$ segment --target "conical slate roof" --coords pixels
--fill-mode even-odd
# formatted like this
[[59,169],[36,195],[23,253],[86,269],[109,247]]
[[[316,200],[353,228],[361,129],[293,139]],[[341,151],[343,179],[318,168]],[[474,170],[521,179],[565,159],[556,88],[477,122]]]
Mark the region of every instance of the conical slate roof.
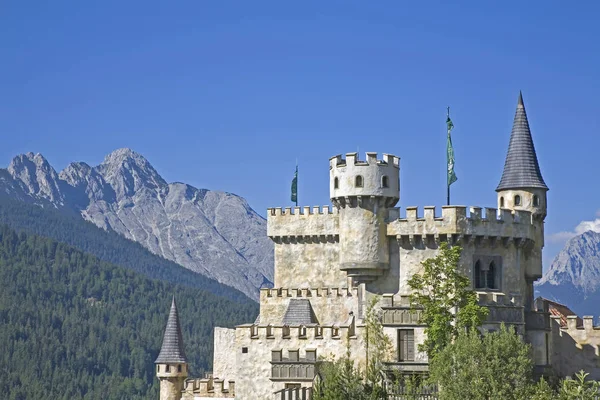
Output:
[[162,346],[159,355],[155,362],[160,364],[169,363],[187,363],[187,362],[179,319],[175,298],[173,297],[172,303],[164,335]]
[[509,189],[528,188],[540,188],[548,190],[541,174],[530,130],[525,108],[523,101],[522,94],[520,93],[507,154],[503,174],[496,191]]

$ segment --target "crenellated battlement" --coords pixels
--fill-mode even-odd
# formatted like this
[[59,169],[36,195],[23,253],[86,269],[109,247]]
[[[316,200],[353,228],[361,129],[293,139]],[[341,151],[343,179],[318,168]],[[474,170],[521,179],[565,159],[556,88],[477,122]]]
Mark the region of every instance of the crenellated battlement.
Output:
[[274,240],[281,238],[298,238],[310,242],[333,242],[338,234],[338,209],[328,206],[318,207],[320,206],[307,207],[268,208],[267,213],[267,235]]
[[321,325],[303,325],[299,326],[277,325],[260,325],[250,324],[238,326],[237,329],[242,329],[245,336],[253,340],[283,339],[296,340],[321,340],[332,339],[336,340],[344,338],[356,338],[356,327],[354,324],[354,319],[350,318],[349,320],[339,324]]
[[508,294],[502,293],[503,292],[476,291],[477,298],[480,305],[487,306],[500,306],[521,307],[523,304],[521,295],[512,293]]
[[[576,333],[579,335],[584,332],[588,333],[592,333],[596,335],[596,337],[600,337],[600,326],[594,326],[594,316],[582,316],[583,325],[577,325],[578,315],[570,315],[566,317],[567,321],[566,326],[561,328],[563,332],[565,331],[569,333]],[[551,315],[550,318],[554,320],[560,327],[560,316]]]
[[358,202],[363,206],[368,206],[367,201],[377,205],[382,199],[385,207],[390,207],[396,204],[399,198],[399,158],[389,154],[383,154],[383,160],[377,160],[377,153],[366,152],[366,161],[360,161],[357,153],[348,153],[344,159],[340,154],[330,159],[330,197],[335,205],[343,207]]
[[205,398],[235,398],[235,381],[231,380],[226,383],[223,379],[215,378],[209,373],[203,378],[185,380],[184,392]]
[[320,297],[358,297],[358,287],[336,287],[334,288],[264,288],[260,290],[260,296],[261,300],[273,297],[305,298]]
[[[479,237],[479,239],[485,238],[495,241],[513,242],[523,246],[527,240],[533,240],[535,236],[535,226],[532,220],[532,213],[524,210],[512,210],[504,209],[458,206],[443,206],[441,216],[436,216],[436,206],[424,207],[423,215],[419,216],[418,207],[406,207],[406,217],[399,219],[399,209],[391,209],[388,215],[388,236],[406,237],[415,236],[431,236],[435,241],[446,240],[456,240],[455,235],[468,241]],[[440,239],[440,235],[447,236]]]
[[332,168],[345,167],[349,165],[359,166],[363,167],[368,166],[392,166],[399,169],[399,157],[389,154],[383,153],[383,159],[377,159],[377,152],[366,152],[366,161],[360,161],[357,152],[353,153],[347,153],[345,158],[341,155],[337,155],[330,158],[330,169]]
[[289,207],[281,208],[283,207],[269,208],[267,210],[267,215],[273,217],[281,217],[285,216],[290,217],[296,217],[314,215],[319,215],[338,214],[338,210],[334,207],[327,205],[322,206],[317,206],[309,207],[311,206],[297,207]]

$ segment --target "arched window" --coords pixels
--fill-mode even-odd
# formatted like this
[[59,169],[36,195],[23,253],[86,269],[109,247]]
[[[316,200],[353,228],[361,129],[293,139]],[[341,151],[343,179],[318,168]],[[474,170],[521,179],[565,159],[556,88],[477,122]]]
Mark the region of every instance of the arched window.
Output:
[[497,269],[493,261],[492,261],[489,266],[487,273],[487,288],[492,289],[497,289]]
[[157,365],[157,372],[160,372],[160,365]]
[[520,206],[521,204],[521,196],[519,195],[515,195],[514,200],[514,205],[516,206]]
[[539,196],[535,195],[533,197],[533,206],[538,207],[540,205],[540,201]]
[[388,188],[389,186],[389,180],[387,176],[382,176],[381,180],[381,184],[382,188]]
[[505,204],[504,206],[504,197],[501,197],[500,200],[500,208],[504,208]]
[[480,289],[485,288],[485,271],[482,271],[481,264],[482,263],[478,260],[475,264],[475,272],[474,270],[475,276],[475,285],[474,285],[476,289]]
[[357,175],[355,179],[355,186],[358,187],[363,187],[363,177],[361,175]]
[[334,189],[338,189],[339,187],[339,181],[338,177],[335,177],[334,180]]

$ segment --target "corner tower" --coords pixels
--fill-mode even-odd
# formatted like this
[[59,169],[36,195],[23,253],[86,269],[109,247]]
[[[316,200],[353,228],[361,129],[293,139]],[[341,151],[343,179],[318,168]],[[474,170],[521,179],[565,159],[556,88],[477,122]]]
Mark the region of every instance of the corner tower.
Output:
[[173,297],[172,303],[164,335],[162,346],[159,355],[155,362],[157,365],[157,376],[160,381],[160,400],[181,400],[184,382],[188,375],[188,367],[187,358],[185,353],[182,335],[175,298]]
[[359,161],[357,153],[347,153],[345,159],[338,155],[330,159],[330,199],[339,212],[340,268],[357,282],[369,282],[382,275],[389,267],[389,249],[386,220],[388,208],[392,207],[399,201],[399,158],[385,153],[382,160],[377,160],[377,153],[368,152],[366,161]]

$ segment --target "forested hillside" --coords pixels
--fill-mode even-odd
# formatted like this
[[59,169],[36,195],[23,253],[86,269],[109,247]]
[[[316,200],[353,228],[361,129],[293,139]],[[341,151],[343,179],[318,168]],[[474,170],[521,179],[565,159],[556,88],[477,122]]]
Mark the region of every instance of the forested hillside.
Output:
[[158,382],[154,375],[154,362],[159,350],[172,296],[176,293],[191,373],[196,376],[212,366],[212,327],[229,326],[254,320],[259,309],[255,303],[233,301],[203,290],[151,279],[134,272],[100,260],[93,256],[51,239],[16,231],[2,224],[0,228],[0,364],[0,391],[2,399],[103,399],[125,399],[129,400],[158,398]]
[[104,231],[93,224],[84,220],[78,215],[67,210],[61,211],[55,209],[50,205],[44,208],[8,197],[0,194],[0,222],[17,230],[52,238],[60,242],[66,243],[86,253],[92,254],[102,260],[126,267],[150,277],[197,288],[205,289],[222,296],[242,301],[250,301],[247,296],[235,289],[187,269],[175,263],[153,254],[141,245],[111,231]]

